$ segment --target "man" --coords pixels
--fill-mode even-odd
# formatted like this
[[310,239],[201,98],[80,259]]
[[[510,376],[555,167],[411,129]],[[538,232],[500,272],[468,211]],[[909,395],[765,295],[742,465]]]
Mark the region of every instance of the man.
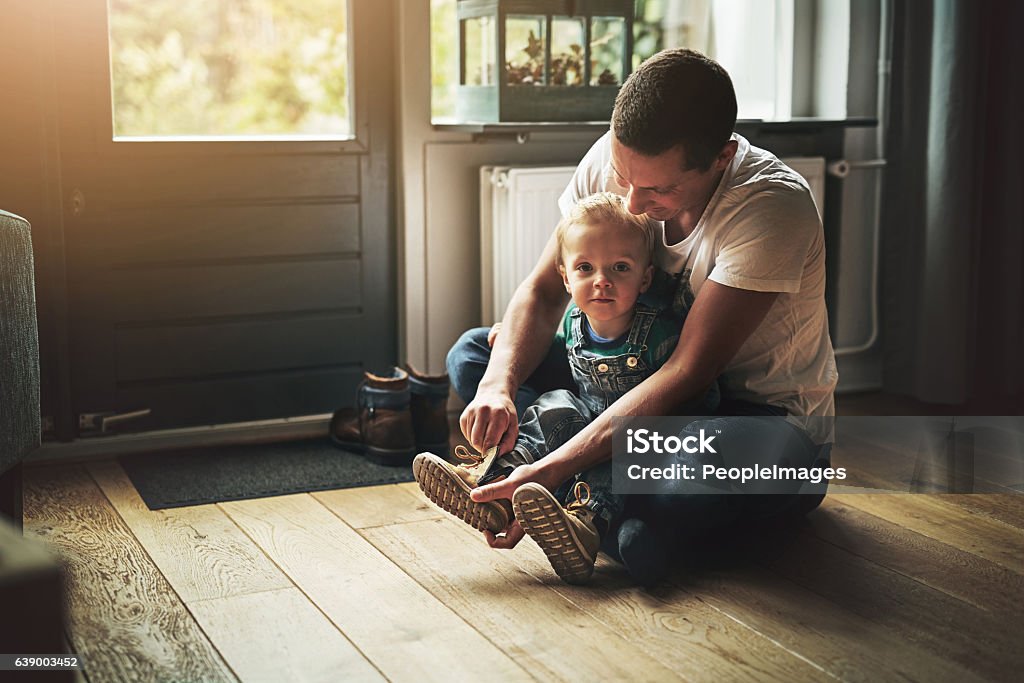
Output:
[[[690,306],[676,351],[662,368],[544,459],[516,467],[504,480],[474,489],[470,497],[477,503],[513,498],[515,491],[532,482],[552,492],[574,475],[600,465],[611,457],[613,417],[682,414],[718,377],[723,397],[719,415],[832,416],[837,375],[824,302],[825,262],[822,226],[806,182],[772,155],[733,133],[737,107],[731,80],[719,64],[692,50],[666,50],[645,62],[624,84],[614,106],[611,130],[586,154],[559,203],[563,214],[584,196],[607,190],[626,196],[629,210],[660,222],[656,264],[680,278],[678,297]],[[465,334],[449,354],[449,371],[457,391],[468,403],[460,421],[463,434],[479,450],[496,445],[503,454],[515,443],[518,419],[536,395],[566,381],[560,366],[565,354],[552,351],[551,341],[566,304],[565,290],[555,266],[556,246],[552,238],[530,276],[516,290],[492,349],[488,347],[486,328]],[[710,525],[735,521],[736,515],[761,516],[782,511],[805,511],[820,502],[820,495],[811,500],[789,496],[750,497],[745,506],[728,505],[729,514],[703,515]],[[795,440],[786,459],[820,466],[827,462],[829,433],[813,426]],[[525,534],[517,518],[501,535],[484,531],[492,548],[513,548]],[[718,497],[696,496],[655,512],[662,520],[684,512],[678,505],[709,505]],[[741,429],[735,418],[723,417],[715,421],[724,441]]]

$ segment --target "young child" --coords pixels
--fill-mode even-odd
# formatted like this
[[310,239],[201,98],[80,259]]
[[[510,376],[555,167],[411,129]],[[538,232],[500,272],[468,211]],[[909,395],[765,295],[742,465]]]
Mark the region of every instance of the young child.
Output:
[[471,488],[511,472],[514,467],[539,460],[569,440],[612,403],[659,368],[673,352],[683,323],[669,306],[673,291],[648,292],[657,273],[652,263],[655,234],[647,217],[631,215],[620,196],[603,192],[583,199],[557,227],[558,269],[572,299],[557,336],[564,341],[578,395],[563,388],[542,394],[523,414],[516,444],[511,452],[499,456],[491,450],[479,456],[457,447],[456,456],[467,463],[456,467],[431,454],[420,454],[413,462],[414,475],[428,499],[478,529],[497,533],[508,526],[513,516],[545,552],[558,576],[570,583],[584,582],[592,573],[598,549],[613,530],[620,545],[606,543],[640,582],[649,583],[653,563],[664,563],[663,549],[652,547],[653,539],[644,540],[636,519],[620,525],[626,497],[612,492],[611,460],[577,475],[570,502],[564,508],[559,497],[537,484],[529,483],[516,490],[510,507],[507,500],[476,503],[470,499]]

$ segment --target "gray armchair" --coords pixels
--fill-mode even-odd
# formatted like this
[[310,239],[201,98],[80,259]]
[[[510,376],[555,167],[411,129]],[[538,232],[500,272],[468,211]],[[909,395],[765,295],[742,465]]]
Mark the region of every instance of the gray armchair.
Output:
[[22,459],[40,445],[41,436],[39,359],[34,282],[34,265],[29,221],[17,216],[0,210],[0,515],[8,515],[20,527],[22,520]]

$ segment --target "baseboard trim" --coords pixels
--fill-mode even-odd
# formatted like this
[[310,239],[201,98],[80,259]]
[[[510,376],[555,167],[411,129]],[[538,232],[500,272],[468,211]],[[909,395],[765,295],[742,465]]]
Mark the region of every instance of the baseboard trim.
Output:
[[326,439],[331,415],[324,414],[288,418],[184,428],[127,434],[81,438],[68,442],[48,442],[24,459],[27,465],[80,462],[144,452],[153,452],[206,446],[235,445],[320,438]]

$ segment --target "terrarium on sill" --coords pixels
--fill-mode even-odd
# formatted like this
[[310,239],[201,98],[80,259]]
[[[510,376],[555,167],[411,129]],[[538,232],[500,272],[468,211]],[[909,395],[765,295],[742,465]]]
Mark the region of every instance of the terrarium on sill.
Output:
[[555,122],[608,120],[620,85],[628,75],[631,62],[634,0],[458,0],[460,78],[456,100],[456,116],[462,122]]

